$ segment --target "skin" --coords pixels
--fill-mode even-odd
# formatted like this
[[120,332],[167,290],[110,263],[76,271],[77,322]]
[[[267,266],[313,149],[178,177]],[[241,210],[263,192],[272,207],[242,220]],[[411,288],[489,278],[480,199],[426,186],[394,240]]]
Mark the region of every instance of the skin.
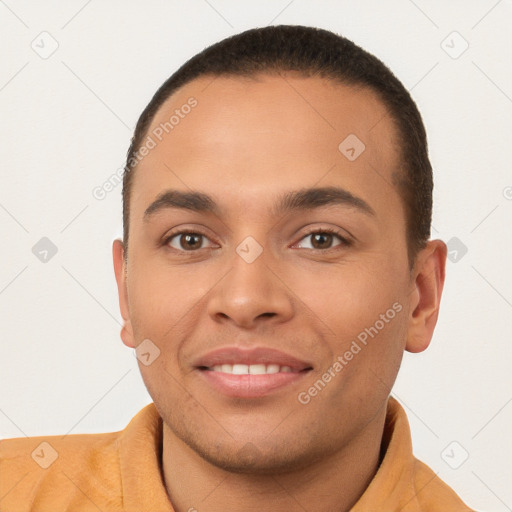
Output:
[[[166,487],[175,511],[266,510],[348,511],[365,490],[377,469],[388,398],[405,350],[418,353],[428,347],[436,323],[445,274],[446,245],[434,239],[418,254],[411,273],[407,256],[404,208],[392,177],[399,164],[395,129],[383,105],[372,92],[317,78],[304,78],[288,74],[280,76],[261,75],[258,79],[202,77],[186,85],[169,98],[156,115],[148,134],[193,95],[199,103],[137,166],[132,190],[128,260],[121,239],[113,243],[113,259],[124,326],[120,335],[127,346],[135,347],[148,337],[162,352],[149,367],[138,363],[145,383],[164,421],[162,467]],[[299,382],[259,399],[228,398],[211,388],[193,366],[194,357],[224,345],[275,347],[312,364],[313,370]],[[371,216],[347,204],[276,213],[272,210],[283,193],[305,188],[339,186],[368,203],[376,214]],[[298,393],[313,385],[360,334],[397,302],[404,308],[306,405],[297,400]],[[220,207],[217,214],[168,208],[143,221],[144,211],[165,189],[208,193]],[[174,228],[205,234],[202,249],[184,250],[179,235],[168,246],[164,241]],[[306,230],[333,228],[353,241],[347,246],[334,235],[331,249],[319,248]],[[349,161],[337,148],[348,134],[355,134],[367,147],[355,161]],[[235,249],[249,235],[263,247],[263,253],[249,265]]]

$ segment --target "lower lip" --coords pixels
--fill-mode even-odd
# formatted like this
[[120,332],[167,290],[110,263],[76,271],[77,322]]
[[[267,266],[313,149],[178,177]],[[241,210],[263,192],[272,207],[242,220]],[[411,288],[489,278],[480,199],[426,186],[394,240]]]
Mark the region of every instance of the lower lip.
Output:
[[248,375],[250,374],[238,375],[202,369],[198,371],[208,383],[215,389],[223,394],[231,397],[246,398],[255,398],[262,397],[299,381],[303,379],[305,375],[309,374],[309,371],[295,372],[283,372],[271,374],[257,375]]

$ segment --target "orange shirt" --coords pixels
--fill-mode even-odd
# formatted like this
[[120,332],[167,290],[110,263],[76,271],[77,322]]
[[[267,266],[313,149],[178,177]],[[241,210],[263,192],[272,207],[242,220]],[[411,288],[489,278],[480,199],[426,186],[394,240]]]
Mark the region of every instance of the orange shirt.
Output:
[[[136,415],[123,431],[103,434],[78,434],[63,436],[18,438],[0,441],[0,512],[99,512],[173,512],[163,481],[160,464],[162,433],[162,421],[154,405],[150,403]],[[388,406],[384,439],[389,440],[383,461],[368,488],[353,508],[351,512],[452,512],[471,511],[450,488],[437,477],[432,470],[413,456],[409,425],[405,412],[398,402],[391,397]]]

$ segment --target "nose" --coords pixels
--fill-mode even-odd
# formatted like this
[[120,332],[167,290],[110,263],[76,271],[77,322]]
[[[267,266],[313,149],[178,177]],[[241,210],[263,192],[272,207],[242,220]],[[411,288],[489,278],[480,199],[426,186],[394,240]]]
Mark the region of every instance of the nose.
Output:
[[236,254],[233,259],[233,264],[231,269],[215,288],[208,305],[208,313],[215,322],[231,322],[240,328],[253,329],[261,325],[278,324],[289,320],[294,315],[293,294],[289,287],[280,275],[279,269],[274,265],[263,254],[254,261],[248,262]]

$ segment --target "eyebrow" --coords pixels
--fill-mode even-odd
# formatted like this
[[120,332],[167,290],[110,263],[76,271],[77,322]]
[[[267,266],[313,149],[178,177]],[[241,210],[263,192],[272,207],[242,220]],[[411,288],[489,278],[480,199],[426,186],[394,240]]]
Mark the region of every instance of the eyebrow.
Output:
[[292,211],[313,209],[325,206],[335,206],[339,205],[351,207],[369,216],[376,216],[375,210],[363,199],[340,187],[323,187],[319,188],[310,188],[293,191],[287,193],[281,198],[273,212],[276,215]]
[[[272,210],[272,215],[279,215],[284,213],[302,210],[309,210],[325,206],[333,206],[340,205],[350,207],[370,216],[376,216],[374,209],[365,201],[342,188],[336,187],[321,187],[302,189],[285,193],[279,200],[277,204]],[[185,192],[177,190],[167,190],[157,196],[144,212],[144,220],[148,221],[152,215],[169,208],[177,208],[202,213],[211,213],[219,215],[219,207],[211,197],[206,194],[198,192]]]
[[206,212],[218,214],[218,207],[211,197],[205,194],[197,192],[184,192],[176,190],[166,190],[157,197],[147,208],[144,213],[143,217],[145,221],[158,212],[170,208],[175,208],[184,209],[197,212]]

